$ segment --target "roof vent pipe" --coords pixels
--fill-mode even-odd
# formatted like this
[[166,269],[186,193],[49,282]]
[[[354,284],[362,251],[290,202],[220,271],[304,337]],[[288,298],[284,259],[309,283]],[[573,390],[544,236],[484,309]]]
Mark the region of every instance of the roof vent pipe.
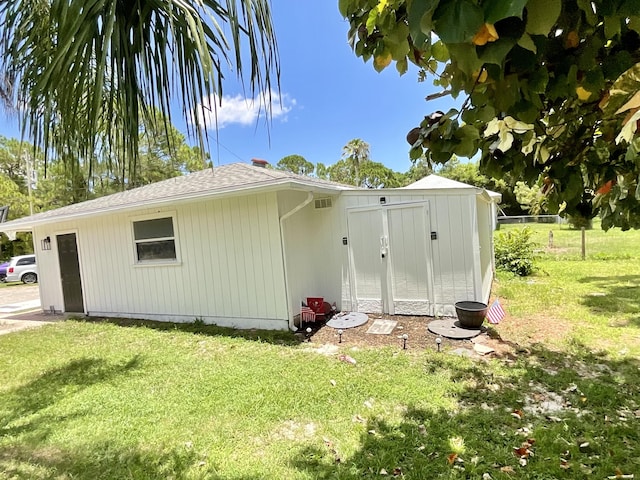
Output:
[[256,167],[258,167],[265,168],[268,164],[268,162],[267,161],[262,159],[252,158],[252,165]]

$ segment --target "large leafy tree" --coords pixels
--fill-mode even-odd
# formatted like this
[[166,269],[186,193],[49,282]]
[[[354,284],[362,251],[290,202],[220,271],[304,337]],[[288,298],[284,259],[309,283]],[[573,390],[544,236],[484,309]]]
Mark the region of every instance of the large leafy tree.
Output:
[[431,77],[443,91],[435,96],[463,96],[462,107],[445,112],[430,112],[408,136],[411,159],[427,158],[431,163],[444,163],[454,155],[472,157],[480,152],[480,170],[487,175],[501,177],[507,172],[532,184],[540,177],[549,211],[590,218],[599,212],[604,229],[617,225],[624,229],[640,227],[640,139],[637,134],[640,116],[640,2],[625,0],[339,0],[340,12],[351,22],[349,36],[356,54],[366,60],[372,59],[374,68],[379,71],[393,63],[402,75],[411,62],[421,68],[420,79]]
[[372,161],[370,157],[370,147],[368,143],[360,139],[353,139],[343,147],[341,159],[328,167],[321,163],[316,164],[316,176],[324,179],[365,188],[396,188],[405,184],[405,176],[390,169],[381,163]]
[[138,156],[138,128],[141,123],[154,122],[156,107],[169,119],[171,103],[183,105],[183,112],[203,145],[206,132],[198,106],[203,98],[221,94],[223,75],[228,69],[240,76],[246,71],[252,93],[260,92],[268,109],[271,87],[279,82],[278,56],[268,0],[3,0],[0,4],[0,100],[19,109],[22,126],[34,143],[68,163],[85,162],[92,167],[99,149],[104,158],[119,157],[133,173]]
[[[474,162],[460,162],[456,156],[446,163],[437,173],[440,176],[485,189],[497,192],[503,196],[500,205],[501,210],[508,215],[521,215],[526,213],[516,196],[514,192],[514,187],[516,181],[511,174],[506,173],[503,179],[497,179],[483,175],[480,171],[478,163]],[[534,212],[539,214],[545,212]]]
[[301,175],[309,175],[313,174],[315,167],[313,163],[308,161],[301,155],[294,154],[286,156],[279,160],[276,166],[277,169],[290,172]]

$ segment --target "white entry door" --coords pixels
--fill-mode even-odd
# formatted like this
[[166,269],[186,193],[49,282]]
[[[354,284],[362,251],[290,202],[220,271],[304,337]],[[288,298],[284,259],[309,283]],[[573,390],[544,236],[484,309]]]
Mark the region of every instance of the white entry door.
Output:
[[433,292],[432,281],[432,262],[428,203],[422,202],[371,208],[360,208],[349,210],[348,215],[351,286],[354,309],[361,312],[418,315],[432,315]]

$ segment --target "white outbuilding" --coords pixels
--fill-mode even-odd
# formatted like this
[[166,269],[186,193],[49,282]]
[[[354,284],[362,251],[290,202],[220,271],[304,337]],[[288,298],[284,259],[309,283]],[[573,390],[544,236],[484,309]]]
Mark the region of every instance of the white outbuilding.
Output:
[[40,295],[43,309],[99,316],[139,318],[164,321],[191,322],[195,320],[240,328],[296,329],[301,303],[308,297],[322,297],[344,311],[416,315],[453,315],[455,302],[463,300],[488,301],[493,277],[493,231],[499,194],[432,175],[402,189],[362,189],[237,162],[0,224],[0,229],[11,237],[21,231],[32,231],[39,270]]

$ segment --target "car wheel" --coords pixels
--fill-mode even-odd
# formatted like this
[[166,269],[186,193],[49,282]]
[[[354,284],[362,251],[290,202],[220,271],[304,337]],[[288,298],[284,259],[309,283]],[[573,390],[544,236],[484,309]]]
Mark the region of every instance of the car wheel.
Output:
[[37,282],[37,275],[34,273],[29,272],[29,273],[24,274],[21,279],[23,283],[28,284],[32,284]]

